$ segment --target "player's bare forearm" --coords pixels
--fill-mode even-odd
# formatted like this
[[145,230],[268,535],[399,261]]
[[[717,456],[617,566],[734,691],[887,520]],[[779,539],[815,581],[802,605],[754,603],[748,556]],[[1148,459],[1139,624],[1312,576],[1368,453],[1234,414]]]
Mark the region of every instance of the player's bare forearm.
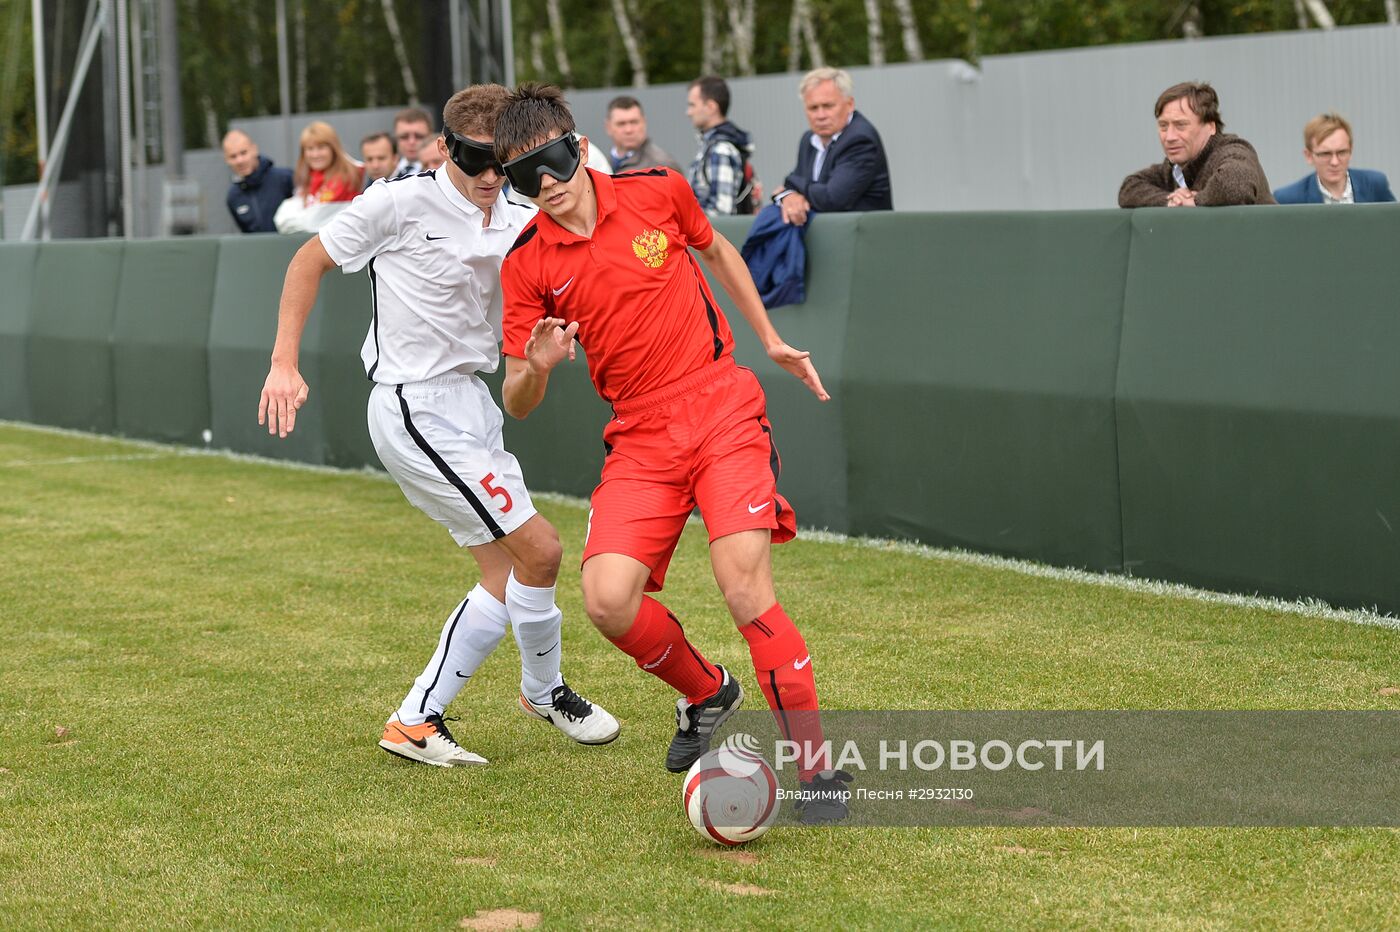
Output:
[[763,305],[746,264],[737,249],[721,234],[715,231],[712,243],[704,250],[698,251],[710,272],[714,275],[756,334],[766,351],[783,341],[772,324]]
[[539,405],[546,392],[550,371],[561,362],[575,359],[576,353],[574,342],[579,326],[578,322],[567,323],[562,318],[544,317],[536,323],[524,345],[524,357],[506,356],[506,377],[503,383],[502,396],[505,409],[512,417],[523,419]]
[[277,336],[272,355],[273,365],[297,365],[301,338],[318,293],[321,277],[336,265],[326,252],[318,236],[313,236],[295,254],[288,267],[280,300]]
[[723,237],[717,232],[709,248],[699,252],[709,269],[720,282],[759,338],[768,357],[800,380],[823,402],[831,397],[824,388],[808,353],[791,347],[783,341],[770,320],[741,254]]
[[280,302],[277,334],[268,373],[259,400],[258,423],[267,425],[269,432],[284,438],[294,430],[297,411],[306,400],[310,390],[298,370],[300,342],[324,274],[335,266],[317,236],[313,237],[297,251],[288,267]]
[[547,390],[549,372],[542,373],[534,372],[526,360],[518,357],[506,356],[506,373],[502,387],[502,400],[505,411],[515,419],[524,419],[542,402]]

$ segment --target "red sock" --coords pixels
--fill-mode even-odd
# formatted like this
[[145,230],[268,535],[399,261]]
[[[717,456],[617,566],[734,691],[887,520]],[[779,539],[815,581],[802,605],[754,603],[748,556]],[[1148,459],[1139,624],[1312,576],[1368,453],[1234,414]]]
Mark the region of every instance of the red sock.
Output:
[[817,696],[811,658],[801,634],[779,604],[775,604],[752,622],[739,628],[748,643],[758,683],[786,740],[798,742],[802,752],[798,760],[800,780],[809,781],[816,772],[830,768],[829,756],[823,746],[823,732],[818,711]]
[[685,637],[682,627],[674,615],[660,603],[645,595],[637,616],[629,630],[619,638],[609,638],[619,649],[633,658],[641,669],[661,679],[686,696],[691,703],[699,702],[713,695],[721,685],[721,675]]

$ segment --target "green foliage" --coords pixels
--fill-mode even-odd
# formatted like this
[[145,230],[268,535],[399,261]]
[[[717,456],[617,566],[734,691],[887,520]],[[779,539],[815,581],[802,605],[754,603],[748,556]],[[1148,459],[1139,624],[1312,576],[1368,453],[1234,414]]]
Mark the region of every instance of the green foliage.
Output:
[[[911,0],[924,57],[976,60],[985,55],[1165,39],[1181,36],[1183,0]],[[272,4],[233,0],[179,0],[178,9],[186,145],[209,146],[234,118],[279,112],[276,27]],[[305,108],[310,111],[401,104],[408,98],[379,0],[287,0],[293,110],[298,110],[297,10],[305,12]],[[545,0],[515,0],[514,15],[517,77],[591,87],[632,84],[632,73],[610,3],[593,0],[559,0],[571,83],[560,70]],[[0,96],[0,166],[5,184],[37,178],[32,55],[28,0],[0,0],[0,91],[10,88],[9,97]],[[703,59],[702,3],[627,1],[651,83],[687,81],[699,74]],[[817,37],[827,63],[850,67],[869,63],[867,20],[863,0],[811,0]],[[1294,0],[1199,0],[1200,25],[1207,36],[1298,29]],[[758,74],[786,71],[790,58],[791,0],[756,0],[752,66]],[[424,4],[415,0],[393,0],[412,71],[423,80]],[[1385,0],[1327,0],[1338,26],[1384,22]],[[891,0],[879,0],[887,63],[906,61],[900,25]],[[71,42],[79,30],[85,4],[72,0],[58,6]],[[720,46],[732,34],[727,21],[728,0],[713,0]],[[721,74],[738,75],[734,50],[721,48]],[[797,58],[802,69],[812,65],[804,48]],[[61,87],[50,96],[55,110],[62,102]]]

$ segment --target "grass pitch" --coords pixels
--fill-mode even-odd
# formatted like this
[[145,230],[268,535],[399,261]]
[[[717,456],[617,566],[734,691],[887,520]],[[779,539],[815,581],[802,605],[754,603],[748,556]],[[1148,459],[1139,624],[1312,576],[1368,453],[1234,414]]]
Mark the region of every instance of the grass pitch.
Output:
[[[736,853],[721,853],[692,831],[679,808],[679,780],[660,765],[673,726],[669,695],[587,625],[574,572],[586,515],[576,504],[539,503],[565,540],[565,670],[575,688],[608,706],[624,724],[621,739],[605,748],[578,747],[512,709],[519,669],[509,638],[449,710],[462,743],[492,760],[490,767],[442,771],[397,761],[375,746],[381,726],[429,655],[445,615],[474,581],[472,564],[382,476],[313,471],[0,424],[0,924],[7,928],[152,927],[494,928],[518,921],[553,928],[929,927],[1378,928],[1400,924],[1400,831],[1381,829],[779,829]],[[893,551],[801,540],[774,551],[780,595],[812,646],[824,705],[834,708],[1400,708],[1396,630],[1059,580]],[[751,678],[746,651],[712,584],[702,533],[690,529],[681,544],[664,597],[709,655]]]

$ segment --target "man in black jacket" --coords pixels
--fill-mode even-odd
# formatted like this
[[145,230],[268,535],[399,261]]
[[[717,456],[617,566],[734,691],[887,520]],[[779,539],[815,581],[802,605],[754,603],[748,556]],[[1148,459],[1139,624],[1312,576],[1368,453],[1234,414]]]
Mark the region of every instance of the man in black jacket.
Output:
[[234,175],[227,196],[227,207],[243,233],[276,232],[274,217],[279,205],[293,194],[293,175],[289,169],[275,167],[270,159],[260,156],[257,146],[246,133],[234,129],[224,136],[222,146],[225,160]]
[[805,75],[798,88],[811,129],[803,135],[798,151],[797,165],[773,199],[781,205],[784,222],[805,225],[809,211],[868,211],[893,209],[889,169],[881,140],[876,128],[855,108],[852,80],[846,71],[833,68],[819,68]]

